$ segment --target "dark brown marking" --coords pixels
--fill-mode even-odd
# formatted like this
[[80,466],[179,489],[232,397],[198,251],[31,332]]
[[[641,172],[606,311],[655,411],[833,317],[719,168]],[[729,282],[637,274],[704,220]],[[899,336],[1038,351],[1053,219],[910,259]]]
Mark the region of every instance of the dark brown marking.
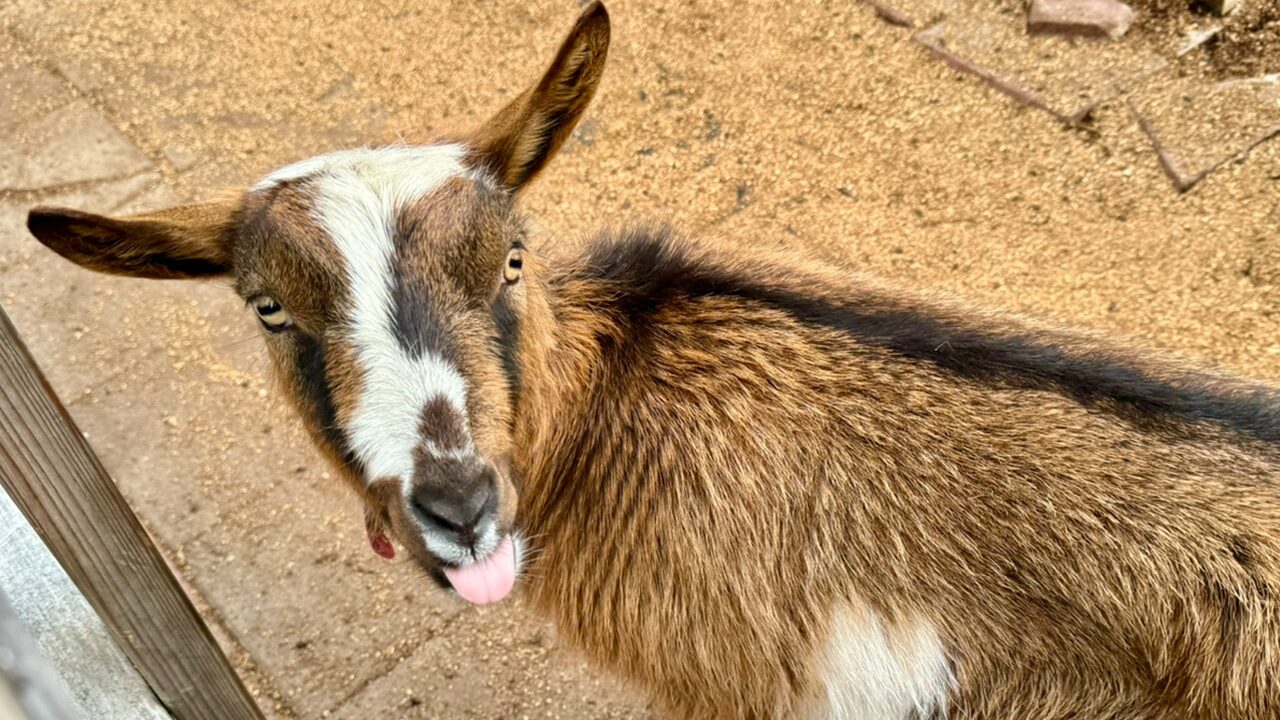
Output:
[[419,430],[423,439],[431,441],[441,450],[460,450],[467,446],[467,435],[462,418],[444,396],[438,395],[426,404],[421,413]]
[[619,284],[614,310],[633,331],[628,337],[641,338],[648,319],[661,307],[683,299],[714,295],[737,297],[785,312],[802,322],[840,330],[863,342],[972,380],[1007,388],[1057,391],[1084,405],[1106,411],[1138,424],[1177,419],[1212,422],[1263,442],[1280,441],[1280,397],[1270,388],[1241,381],[1229,385],[1206,375],[1187,373],[1171,378],[1157,377],[1131,361],[1099,351],[1076,351],[1054,343],[1051,334],[1029,330],[1002,334],[916,306],[851,302],[840,306],[790,287],[766,284],[747,275],[690,258],[668,227],[602,235],[592,246],[583,274],[589,279]]
[[359,477],[363,476],[361,464],[351,449],[346,435],[340,427],[328,380],[328,372],[325,348],[319,341],[305,333],[298,333],[294,340],[294,364],[296,368],[295,381],[304,402],[310,409],[320,435],[343,464]]
[[497,296],[492,307],[492,316],[496,326],[498,335],[498,344],[503,370],[507,380],[508,392],[512,410],[512,421],[518,415],[520,393],[522,382],[519,355],[519,346],[521,338],[521,327],[520,318],[511,302],[511,297],[504,287]]
[[1255,562],[1254,554],[1250,547],[1249,541],[1242,537],[1232,537],[1228,543],[1228,547],[1234,561],[1244,570],[1249,571],[1253,569]]
[[449,356],[446,330],[441,317],[433,305],[426,280],[398,257],[392,257],[391,264],[392,290],[391,322],[393,334],[401,348],[411,357],[418,358],[429,352],[444,356]]
[[486,301],[502,271],[500,251],[505,251],[512,236],[521,232],[508,194],[486,184],[456,177],[412,206],[403,210],[397,219],[391,263],[392,289],[391,319],[393,333],[404,350],[415,358],[430,350],[459,366],[462,362],[454,337],[458,331],[456,317]]
[[450,182],[431,196],[429,201],[405,210],[397,217],[390,271],[392,280],[391,322],[393,334],[403,350],[415,359],[429,351],[444,356],[448,355],[446,327],[435,302],[443,300],[442,288],[435,288],[435,299],[427,272],[434,259],[427,256],[427,249],[438,247],[432,240],[433,230],[437,233],[453,227],[450,222],[462,222],[458,232],[465,235],[474,231],[469,226],[470,215],[459,200],[459,184]]

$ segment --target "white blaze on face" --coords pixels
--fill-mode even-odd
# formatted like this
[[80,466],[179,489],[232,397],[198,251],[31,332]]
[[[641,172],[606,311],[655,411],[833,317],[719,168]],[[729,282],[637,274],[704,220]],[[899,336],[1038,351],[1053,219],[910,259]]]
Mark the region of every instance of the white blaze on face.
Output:
[[351,303],[349,319],[351,336],[363,381],[355,415],[345,425],[351,449],[364,465],[367,482],[386,477],[400,478],[407,492],[414,470],[413,450],[422,442],[419,433],[421,412],[428,402],[441,395],[448,401],[466,426],[466,384],[454,366],[429,350],[420,357],[411,357],[397,340],[392,327],[392,263],[397,215],[453,178],[469,175],[462,161],[466,149],[456,144],[419,147],[397,147],[343,151],[306,160],[273,172],[254,187],[254,192],[284,181],[306,178],[315,195],[313,217],[329,234],[346,265]]

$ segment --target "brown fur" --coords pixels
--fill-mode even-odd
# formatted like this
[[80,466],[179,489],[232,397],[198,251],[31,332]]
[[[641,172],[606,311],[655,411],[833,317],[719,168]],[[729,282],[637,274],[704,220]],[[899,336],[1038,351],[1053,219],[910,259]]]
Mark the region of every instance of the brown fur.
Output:
[[28,229],[50,248],[72,261],[97,271],[158,279],[218,276],[228,272],[231,264],[230,249],[224,240],[231,218],[229,209],[221,203],[182,206],[126,218],[109,218],[73,210],[36,208],[28,216]]
[[[912,623],[928,622],[938,633],[954,676],[945,715],[954,719],[1258,720],[1280,716],[1280,394],[1270,387],[1217,375],[1109,340],[919,295],[802,256],[689,240],[661,227],[604,234],[577,255],[524,251],[525,231],[510,199],[546,162],[576,123],[600,79],[610,32],[602,6],[586,10],[545,77],[468,140],[472,163],[490,179],[452,181],[404,212],[397,225],[398,323],[405,344],[440,346],[468,380],[470,433],[504,479],[503,519],[525,531],[533,548],[521,586],[576,647],[653,694],[674,717],[768,718],[820,713],[836,612],[897,648],[909,647]],[[31,230],[53,249],[90,268],[147,276],[204,276],[222,266],[246,298],[268,292],[292,312],[297,328],[268,338],[284,384],[320,446],[349,477],[373,513],[428,569],[432,565],[395,478],[366,478],[343,447],[341,427],[359,400],[360,379],[332,319],[347,302],[342,266],[308,215],[306,185],[286,185],[208,214],[199,229],[159,213],[139,222],[50,209],[32,213]],[[422,435],[456,442],[456,418],[429,405],[421,414]]]
[[[1280,710],[1280,619],[1272,592],[1280,578],[1280,454],[1275,447],[1211,423],[1163,417],[1159,430],[1083,405],[1055,390],[1002,389],[948,374],[770,306],[725,295],[688,295],[676,289],[635,328],[621,286],[645,277],[593,280],[579,262],[546,270],[543,350],[529,348],[525,391],[538,387],[540,415],[583,420],[548,424],[522,417],[517,455],[526,479],[521,508],[530,531],[542,537],[534,595],[575,643],[655,692],[682,716],[765,717],[792,714],[812,692],[812,665],[832,607],[863,602],[885,618],[925,616],[937,624],[958,677],[951,718],[1264,718]],[[1069,341],[1076,358],[1118,351],[1086,338],[920,299],[808,261],[737,249],[725,254],[666,237],[669,249],[750,284],[897,308],[980,326],[991,335],[1028,334]],[[1127,362],[1177,376],[1176,363],[1125,358]],[[612,242],[598,255],[620,254],[643,237]]]

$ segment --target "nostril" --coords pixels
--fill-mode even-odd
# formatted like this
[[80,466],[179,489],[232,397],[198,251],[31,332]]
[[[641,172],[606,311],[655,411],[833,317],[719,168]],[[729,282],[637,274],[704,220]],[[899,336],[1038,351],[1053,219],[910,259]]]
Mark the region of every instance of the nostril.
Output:
[[415,496],[412,503],[415,511],[419,515],[419,519],[428,524],[436,525],[445,530],[454,532],[458,532],[462,529],[459,525],[443,515],[435,511],[428,505],[422,502],[419,498]]

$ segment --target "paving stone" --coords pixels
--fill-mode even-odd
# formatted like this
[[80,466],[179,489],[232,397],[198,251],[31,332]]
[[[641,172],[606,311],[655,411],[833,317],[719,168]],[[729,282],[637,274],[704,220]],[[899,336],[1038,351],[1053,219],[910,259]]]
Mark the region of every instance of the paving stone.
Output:
[[[392,671],[374,680],[334,711],[334,720],[358,720],[383,715],[393,708],[396,717],[404,720],[446,718],[473,720],[520,717],[539,720],[571,716],[574,712],[597,719],[658,720],[637,695],[618,690],[614,682],[569,649],[560,647],[549,624],[532,617],[522,604],[509,603],[491,608],[469,608],[452,622],[447,631],[424,643]],[[496,639],[482,647],[461,644],[457,638],[473,636],[478,631]],[[458,662],[465,655],[468,663]]]
[[183,203],[184,199],[166,183],[157,182],[137,195],[109,209],[111,213],[130,214],[144,212],[172,207]]
[[[83,49],[89,38],[107,29],[99,12],[103,4],[102,0],[79,0],[75,3],[50,2],[46,0],[16,0],[5,22],[11,32],[29,47],[48,47],[58,27],[50,19],[60,15],[76,20],[76,31],[67,38],[68,43],[54,52],[44,54],[43,58],[47,65],[55,70],[82,94],[88,96],[110,87],[116,79],[100,56],[91,56],[78,51]],[[165,38],[153,38],[154,42]]]
[[148,170],[152,164],[126,137],[117,130],[94,108],[83,100],[78,100],[50,113],[23,132],[18,133],[16,141],[0,146],[0,191],[28,191],[77,183],[120,178]]
[[[362,531],[358,502],[325,474],[299,434],[291,431],[296,422],[276,409],[258,414],[272,425],[270,446],[278,443],[283,451],[264,463],[269,447],[227,439],[218,441],[224,456],[201,473],[199,483],[211,485],[205,492],[212,507],[200,511],[221,516],[220,526],[183,545],[183,560],[200,570],[199,583],[203,594],[269,676],[298,716],[317,719],[377,678],[393,671],[403,659],[432,637],[445,633],[462,606],[436,591],[410,562],[389,563],[371,554]],[[210,427],[210,417],[180,411],[178,426]],[[241,432],[262,434],[264,423],[241,428]],[[235,497],[211,487],[219,484],[235,491]]]
[[1168,63],[1165,59],[1144,48],[1118,43],[1101,45],[1092,41],[1027,35],[1020,23],[1014,22],[1006,15],[988,12],[975,12],[952,17],[916,34],[917,41],[957,68],[974,74],[1023,103],[1042,108],[1067,123],[1077,123],[1099,104],[1140,83]]
[[6,69],[0,73],[0,131],[30,122],[71,100],[59,78],[46,70],[29,66],[20,68]]
[[31,124],[43,117],[51,111],[73,100],[74,96],[64,82],[53,73],[41,66],[23,50],[9,34],[0,31],[0,133],[21,126]]
[[1260,143],[1280,133],[1280,73],[1256,78],[1230,80],[1211,84],[1200,78],[1179,78],[1151,85],[1136,94],[1131,106],[1159,155],[1162,166],[1180,190],[1187,190],[1223,164],[1247,152]]
[[1118,38],[1126,34],[1136,15],[1130,6],[1117,0],[1034,0],[1028,16],[1028,31],[1035,33],[1075,36]]
[[[28,194],[0,193],[0,298],[19,328],[61,327],[66,333],[52,339],[47,333],[28,333],[27,341],[34,354],[49,361],[44,368],[52,384],[64,399],[74,399],[132,363],[125,363],[117,367],[104,367],[89,361],[91,357],[110,348],[113,343],[125,343],[125,338],[118,336],[108,339],[101,334],[84,334],[82,330],[117,313],[104,306],[102,276],[89,274],[50,252],[27,233],[25,226],[27,211],[36,204],[62,205],[97,210],[114,208],[146,193],[161,182],[158,172],[148,172],[120,180],[54,193]],[[78,317],[72,321],[70,307]],[[99,348],[99,339],[106,345]]]
[[179,547],[218,521],[214,512],[192,517],[187,511],[196,498],[191,469],[184,464],[201,453],[179,448],[161,413],[136,399],[147,390],[176,396],[175,384],[193,381],[192,377],[176,377],[172,368],[181,361],[168,353],[182,351],[186,345],[163,336],[148,343],[148,331],[169,330],[168,324],[154,321],[157,310],[191,319],[174,327],[186,337],[203,330],[198,312],[220,300],[234,310],[235,304],[221,287],[148,282],[90,273],[48,251],[25,231],[26,212],[35,204],[59,205],[97,211],[167,204],[158,173],[152,172],[122,180],[36,197],[21,195],[0,200],[0,298],[57,393],[89,436],[100,456],[135,506],[148,508],[143,519],[154,523],[157,512],[177,513],[184,521],[163,534],[166,540]]

